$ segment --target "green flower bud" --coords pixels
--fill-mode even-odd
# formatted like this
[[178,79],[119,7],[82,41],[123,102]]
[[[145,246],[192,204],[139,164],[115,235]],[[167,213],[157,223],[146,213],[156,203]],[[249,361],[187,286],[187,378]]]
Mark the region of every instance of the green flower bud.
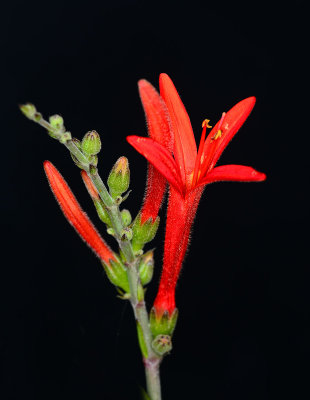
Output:
[[99,134],[94,130],[86,133],[82,140],[81,146],[82,150],[82,151],[85,155],[90,156],[95,155],[99,153],[101,149],[101,142]]
[[147,285],[151,280],[153,276],[154,267],[153,250],[151,250],[144,254],[141,258],[141,260],[139,266],[139,271],[140,281],[143,286]]
[[159,224],[160,220],[158,216],[154,222],[153,222],[152,218],[149,219],[142,224],[141,221],[141,213],[139,213],[135,219],[132,226],[133,234],[132,246],[135,253],[142,249],[146,243],[150,242],[155,237]]
[[23,105],[18,106],[23,114],[28,118],[32,120],[33,120],[37,112],[36,108],[33,104],[29,103],[27,103]]
[[178,315],[178,311],[176,308],[171,315],[166,311],[160,316],[156,315],[155,309],[153,308],[152,307],[150,314],[150,327],[153,337],[155,337],[159,335],[168,335],[172,337],[176,324]]
[[69,141],[73,139],[72,138],[71,133],[67,131],[67,132],[62,133],[60,137],[59,138],[60,143],[65,144]]
[[127,293],[131,292],[130,291],[127,273],[126,269],[117,256],[115,256],[117,260],[117,261],[110,260],[110,264],[109,265],[103,262],[102,263],[104,269],[106,273],[108,278],[111,282],[111,283],[125,291]]
[[126,227],[131,223],[132,219],[130,212],[126,209],[123,209],[121,212],[121,216],[124,227]]
[[107,180],[111,196],[115,199],[123,193],[127,191],[130,183],[130,172],[127,157],[120,157],[115,164],[112,169]]
[[62,117],[59,115],[56,114],[49,117],[50,126],[51,124],[52,128],[58,131],[63,132],[65,131],[64,125],[64,121]]
[[158,335],[152,342],[152,347],[155,352],[159,355],[162,356],[172,350],[172,344],[171,337],[168,335]]

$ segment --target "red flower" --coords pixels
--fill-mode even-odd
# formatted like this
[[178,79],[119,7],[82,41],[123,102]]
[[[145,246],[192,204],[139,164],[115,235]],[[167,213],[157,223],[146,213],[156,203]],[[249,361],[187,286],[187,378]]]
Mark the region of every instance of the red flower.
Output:
[[[111,261],[117,261],[112,251],[99,234],[96,229],[90,221],[85,212],[81,208],[75,197],[64,179],[51,162],[45,160],[44,165],[44,169],[48,179],[51,188],[65,216],[69,222],[95,253],[108,267]],[[96,195],[96,189],[91,185],[91,187]]]
[[201,195],[206,184],[219,181],[262,181],[266,179],[265,174],[258,172],[251,167],[236,165],[215,166],[223,151],[249,115],[255,103],[255,97],[250,97],[238,103],[229,111],[224,114],[205,139],[209,120],[205,120],[202,124],[203,128],[198,153],[190,120],[185,108],[170,78],[165,74],[160,74],[160,94],[168,109],[174,140],[173,157],[168,147],[160,143],[156,139],[131,136],[127,138],[128,142],[150,162],[168,181],[170,185],[170,193],[167,217],[163,269],[158,293],[154,305],[157,315],[162,315],[165,310],[171,314],[175,308],[175,288],[187,247],[191,228]]

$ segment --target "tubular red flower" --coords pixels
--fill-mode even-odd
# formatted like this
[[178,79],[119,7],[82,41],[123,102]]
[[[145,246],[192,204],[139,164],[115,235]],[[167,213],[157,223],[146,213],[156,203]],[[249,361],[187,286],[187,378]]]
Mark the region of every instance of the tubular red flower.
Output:
[[112,251],[99,234],[96,229],[80,206],[72,192],[62,176],[52,163],[48,161],[44,161],[44,169],[52,191],[60,207],[69,223],[71,224],[80,236],[103,262],[104,261],[106,265],[109,265],[111,260],[115,261],[116,259]]
[[149,161],[170,184],[170,192],[167,216],[164,257],[163,270],[158,292],[154,305],[157,314],[161,316],[166,309],[171,315],[175,307],[175,289],[188,244],[189,236],[193,221],[204,186],[213,182],[224,181],[257,182],[266,180],[266,175],[246,166],[235,165],[215,166],[223,151],[245,121],[255,105],[255,97],[250,97],[243,100],[222,116],[206,138],[206,129],[210,127],[207,119],[203,123],[203,128],[198,153],[189,117],[183,104],[170,78],[165,74],[160,74],[160,93],[167,107],[171,122],[171,131],[174,136],[173,156],[165,145],[154,139],[131,136],[127,138],[128,142]]
[[[145,113],[148,127],[149,136],[157,142],[163,145],[167,149],[172,150],[172,139],[170,123],[167,109],[164,102],[154,87],[150,83],[145,80],[140,80],[138,83],[139,93]],[[151,217],[154,222],[161,206],[162,200],[166,190],[167,183],[165,179],[152,164],[149,164],[147,182],[147,188],[141,212],[141,222],[143,223]]]

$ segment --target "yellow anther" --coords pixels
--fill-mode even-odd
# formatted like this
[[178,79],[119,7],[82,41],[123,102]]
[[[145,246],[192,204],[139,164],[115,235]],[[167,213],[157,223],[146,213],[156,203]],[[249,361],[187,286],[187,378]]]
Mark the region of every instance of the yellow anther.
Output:
[[209,119],[205,119],[202,124],[202,127],[211,128],[213,127],[209,125],[210,120]]
[[219,129],[215,135],[211,137],[212,142],[214,140],[215,140],[219,139],[222,135],[223,134],[222,130]]

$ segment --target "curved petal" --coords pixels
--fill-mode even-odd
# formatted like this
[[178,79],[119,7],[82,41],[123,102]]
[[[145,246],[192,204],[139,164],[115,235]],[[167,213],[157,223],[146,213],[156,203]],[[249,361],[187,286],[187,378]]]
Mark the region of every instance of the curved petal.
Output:
[[149,135],[150,137],[166,147],[169,151],[173,152],[173,138],[170,117],[166,105],[161,97],[154,87],[146,80],[142,79],[138,83],[139,92],[141,100],[145,113],[147,121]]
[[[203,154],[204,158],[201,173],[202,176],[213,168],[224,150],[230,141],[238,131],[248,117],[254,106],[256,101],[255,97],[249,97],[239,102],[227,112],[223,120],[221,119],[214,127],[209,134],[205,142]],[[216,137],[219,130],[220,122],[221,124],[221,133]]]
[[175,187],[183,195],[184,190],[177,166],[175,161],[167,149],[163,146],[150,138],[146,138],[137,136],[128,136],[127,141],[141,154],[167,179],[169,183]]
[[197,148],[191,124],[189,117],[184,106],[172,81],[167,74],[162,73],[159,78],[160,90],[160,94],[164,100],[167,106],[171,120],[174,134],[174,156],[179,166],[183,182],[186,182],[186,176],[191,174],[195,166],[195,162],[197,154]]
[[266,178],[265,174],[257,171],[251,167],[239,165],[226,165],[220,166],[215,168],[211,171],[203,178],[199,180],[197,186],[205,185],[213,182],[224,181],[254,182],[264,181]]

